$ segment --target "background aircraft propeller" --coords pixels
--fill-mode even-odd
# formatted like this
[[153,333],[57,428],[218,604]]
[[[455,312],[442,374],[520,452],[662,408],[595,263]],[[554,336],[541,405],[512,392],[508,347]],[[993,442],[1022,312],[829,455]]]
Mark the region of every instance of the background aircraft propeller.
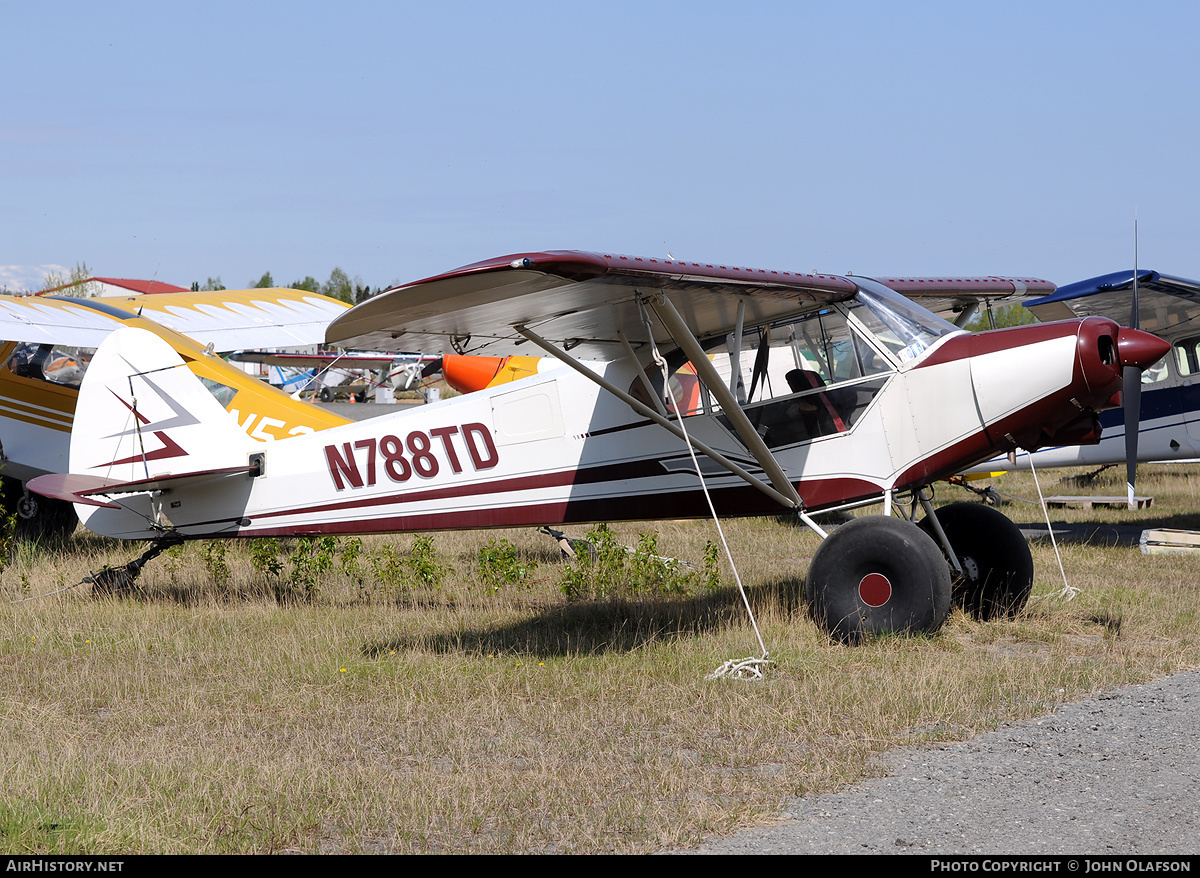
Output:
[[[1124,365],[1122,399],[1124,412],[1127,485],[1127,500],[1129,508],[1136,508],[1135,489],[1140,419],[1140,404],[1142,369],[1133,365]],[[1131,314],[1129,326],[1133,329],[1140,329],[1140,323],[1136,258],[1136,230],[1135,232],[1135,263],[1133,280]]]

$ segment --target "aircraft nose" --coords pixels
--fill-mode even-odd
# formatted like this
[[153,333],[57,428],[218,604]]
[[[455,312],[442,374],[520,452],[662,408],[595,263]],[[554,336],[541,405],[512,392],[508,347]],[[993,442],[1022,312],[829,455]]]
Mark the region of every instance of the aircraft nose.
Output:
[[1147,332],[1129,328],[1121,328],[1118,334],[1117,343],[1119,359],[1122,366],[1132,366],[1145,370],[1163,357],[1171,350],[1169,343]]

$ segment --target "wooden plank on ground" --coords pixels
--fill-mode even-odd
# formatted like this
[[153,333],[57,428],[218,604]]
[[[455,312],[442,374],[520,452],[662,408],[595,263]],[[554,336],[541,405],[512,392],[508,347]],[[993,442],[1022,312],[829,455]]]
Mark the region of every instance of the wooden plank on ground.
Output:
[[[1128,499],[1124,496],[1091,496],[1059,495],[1046,497],[1045,501],[1048,507],[1062,508],[1066,507],[1075,508],[1091,509],[1100,507],[1107,508],[1128,508]],[[1134,496],[1135,509],[1147,508],[1153,505],[1153,497],[1141,496]]]
[[1141,552],[1148,555],[1155,554],[1175,554],[1200,552],[1200,532],[1187,530],[1169,529],[1145,529],[1141,535],[1139,541]]

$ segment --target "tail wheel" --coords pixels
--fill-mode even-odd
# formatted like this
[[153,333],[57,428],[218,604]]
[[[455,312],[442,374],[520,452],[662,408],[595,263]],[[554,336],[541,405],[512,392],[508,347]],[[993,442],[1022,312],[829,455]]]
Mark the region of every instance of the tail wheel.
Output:
[[[954,579],[952,597],[955,605],[979,620],[985,621],[995,618],[1012,618],[1024,608],[1032,588],[1034,569],[1028,542],[1014,523],[994,508],[977,503],[954,503],[939,509],[935,515],[963,569],[963,574]],[[918,526],[936,540],[932,521],[927,516]]]
[[79,522],[73,504],[65,501],[48,498],[32,493],[25,494],[20,481],[4,478],[3,499],[6,514],[16,513],[14,533],[19,539],[32,540],[46,539],[59,540],[71,536]]
[[936,544],[915,524],[891,517],[873,516],[853,520],[837,528],[821,543],[810,564],[804,593],[813,619],[835,639],[853,643],[876,635],[936,632],[944,622],[950,609],[951,582],[948,566]]

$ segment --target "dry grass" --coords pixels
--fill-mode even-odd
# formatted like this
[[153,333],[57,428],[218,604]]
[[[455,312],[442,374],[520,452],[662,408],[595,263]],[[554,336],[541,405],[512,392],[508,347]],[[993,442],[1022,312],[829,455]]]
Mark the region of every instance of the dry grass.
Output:
[[[104,564],[128,561],[137,550],[80,534],[64,549],[22,548],[0,578],[4,800],[0,807],[0,848],[6,852],[642,852],[691,844],[777,813],[789,797],[837,787],[871,773],[876,753],[895,746],[960,739],[1097,691],[1197,665],[1200,596],[1193,558],[1141,555],[1135,545],[1104,545],[1105,534],[1064,536],[1059,546],[1076,599],[1061,600],[1062,580],[1048,540],[1034,541],[1037,580],[1030,608],[1015,622],[979,624],[957,613],[936,638],[884,640],[853,648],[830,644],[793,602],[816,540],[800,529],[768,519],[726,522],[773,664],[762,682],[704,679],[724,660],[758,653],[740,598],[730,587],[698,596],[568,604],[558,591],[561,573],[552,541],[529,531],[435,534],[436,560],[449,570],[440,585],[402,586],[346,575],[335,563],[311,601],[277,602],[277,586],[251,562],[245,544],[228,544],[228,579],[202,544],[190,544],[151,563],[135,596],[96,599],[84,588],[17,604],[11,601],[71,584]],[[1200,466],[1144,467],[1141,487],[1157,504],[1139,512],[1054,512],[1055,525],[1134,525],[1200,528]],[[700,564],[712,524],[666,522],[613,528],[631,545],[640,530],[656,529],[661,552]],[[478,572],[478,549],[505,537],[531,572],[521,583],[494,589]],[[414,539],[371,537],[361,569],[391,545],[406,553]],[[1030,476],[1013,474],[996,483],[1006,494],[1036,498]],[[1038,507],[1016,501],[1004,510],[1022,524],[1041,521]],[[964,492],[944,486],[938,499],[965,500]],[[1048,494],[1066,490],[1042,474]]]

